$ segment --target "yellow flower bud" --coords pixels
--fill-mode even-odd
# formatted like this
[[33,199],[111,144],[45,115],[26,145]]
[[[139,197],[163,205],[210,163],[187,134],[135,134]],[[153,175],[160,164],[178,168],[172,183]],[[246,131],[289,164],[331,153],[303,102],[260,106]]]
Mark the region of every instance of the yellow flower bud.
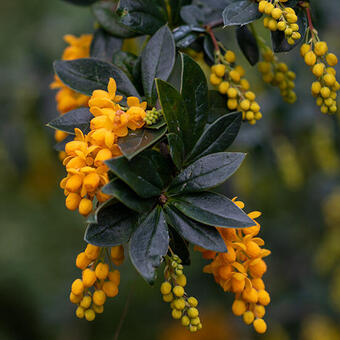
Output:
[[325,69],[325,65],[322,63],[318,63],[314,65],[312,70],[313,74],[317,77],[321,77],[323,74]]
[[212,73],[211,75],[210,73],[210,82],[211,84],[216,86],[220,84],[222,80],[222,78],[217,77],[216,74]]
[[236,59],[235,53],[233,51],[229,50],[225,53],[224,57],[225,59],[228,63],[234,63]]
[[286,27],[287,27],[285,22],[283,21],[281,21],[277,23],[277,29],[280,31],[285,31]]
[[87,257],[91,260],[95,260],[99,255],[100,251],[101,248],[97,246],[90,244],[88,244],[85,250],[85,253]]
[[84,296],[80,303],[80,306],[84,308],[85,309],[89,308],[91,305],[92,300],[91,297],[87,295],[88,296]]
[[182,312],[178,310],[174,309],[172,311],[172,317],[175,319],[181,319],[182,315]]
[[162,283],[160,288],[161,294],[166,295],[170,293],[172,288],[171,283],[167,281],[166,281]]
[[219,92],[222,94],[226,94],[229,88],[229,82],[225,81],[222,81],[219,85]]
[[83,293],[84,289],[84,285],[81,279],[76,279],[72,284],[71,289],[72,293],[76,295],[81,295]]
[[103,305],[99,306],[98,306],[94,304],[92,305],[92,309],[93,309],[95,313],[99,314],[103,313],[104,309],[104,306]]
[[90,260],[86,255],[85,252],[82,252],[77,256],[76,261],[76,266],[80,269],[84,270],[91,262],[91,258]]
[[250,107],[250,101],[247,99],[243,100],[240,103],[240,107],[243,111],[247,111]]
[[259,12],[264,13],[266,5],[267,5],[267,1],[263,0],[261,0],[259,3],[258,8]]
[[69,298],[70,302],[74,304],[78,304],[81,300],[82,299],[82,295],[76,295],[72,292],[71,291]]
[[114,272],[109,272],[108,275],[109,280],[116,284],[118,287],[120,283],[120,272],[117,270],[112,271]]
[[324,77],[325,78],[323,78],[326,85],[329,86],[333,86],[335,84],[336,80],[335,76],[332,74],[327,73]]
[[265,306],[269,304],[270,302],[270,297],[268,292],[264,290],[260,290],[259,292],[258,290],[258,299],[259,303]]
[[235,70],[231,70],[229,73],[229,77],[232,78],[230,79],[237,83],[240,81],[240,77],[241,78],[239,73]]
[[118,293],[118,288],[116,284],[110,281],[105,281],[107,282],[104,282],[102,289],[106,295],[106,296],[111,297],[115,297]]
[[326,54],[328,50],[328,48],[327,43],[323,41],[320,41],[316,43],[314,47],[314,51],[317,56],[322,56]]
[[95,270],[96,277],[100,280],[105,280],[109,272],[109,265],[105,263],[99,262],[96,267]]
[[178,297],[182,297],[184,294],[184,288],[181,286],[178,285],[174,287],[173,290],[174,295]]
[[65,204],[67,208],[68,209],[72,211],[76,210],[78,208],[81,198],[79,194],[75,193],[70,193],[66,198]]
[[60,142],[64,140],[68,135],[66,132],[60,130],[56,130],[55,133],[55,140],[58,142]]
[[279,8],[274,8],[271,13],[271,15],[274,19],[278,20],[281,16],[282,14],[282,10]]
[[267,328],[267,326],[264,320],[262,319],[256,319],[253,323],[254,328],[256,332],[262,334],[266,332]]
[[186,327],[187,326],[189,326],[190,322],[190,320],[188,316],[184,315],[181,319],[181,324]]
[[248,325],[252,324],[253,322],[255,317],[253,312],[250,311],[246,311],[243,315],[243,321]]
[[263,317],[265,314],[265,307],[261,305],[256,305],[254,308],[254,313],[257,318],[263,318]]
[[199,313],[197,309],[198,308],[192,307],[190,307],[187,311],[187,313],[188,317],[192,319],[198,317]]
[[309,44],[304,43],[304,44],[301,45],[300,52],[300,53],[303,58],[306,54],[306,53],[310,51],[311,47]]
[[244,314],[246,310],[246,305],[244,301],[236,299],[233,303],[232,306],[232,311],[236,316],[240,316]]
[[96,281],[97,280],[96,275],[94,271],[88,268],[82,272],[82,278],[84,286],[85,287],[89,287],[93,286]]
[[100,182],[100,178],[98,174],[94,172],[92,172],[85,176],[84,181],[84,185],[88,193],[89,192],[94,192],[98,187]]
[[179,278],[176,279],[176,283],[181,286],[184,287],[186,286],[187,280],[185,275],[183,274],[177,277]]
[[79,306],[76,310],[76,316],[81,319],[82,318],[84,318],[85,312],[84,308],[83,308]]
[[229,98],[236,98],[238,94],[238,91],[234,88],[232,87],[228,89],[227,94]]
[[327,87],[322,87],[320,91],[321,96],[326,99],[327,98],[330,96],[330,92],[331,92],[329,88]]
[[225,65],[221,64],[217,64],[214,70],[214,71],[217,77],[221,77],[220,78],[224,76],[226,68]]
[[334,66],[337,65],[338,61],[338,59],[336,55],[332,53],[328,53],[326,56],[326,60],[327,62],[330,66]]
[[163,295],[163,301],[167,302],[171,302],[173,299],[173,295],[172,293],[168,293],[170,294]]
[[104,304],[106,300],[106,296],[103,290],[96,290],[93,294],[93,301],[96,305],[100,306]]
[[311,87],[311,91],[313,95],[318,95],[320,93],[321,87],[321,83],[317,81],[313,82]]
[[188,300],[187,300],[191,307],[196,307],[198,304],[198,302],[196,298],[194,297],[189,297]]
[[95,313],[93,309],[89,309],[85,311],[85,317],[87,321],[93,321],[95,318]]
[[82,198],[79,204],[79,208],[78,209],[80,214],[84,216],[87,216],[91,212],[93,207],[92,202],[91,200],[86,198]]
[[236,99],[228,99],[227,104],[228,109],[233,110],[235,110],[237,108],[238,104]]

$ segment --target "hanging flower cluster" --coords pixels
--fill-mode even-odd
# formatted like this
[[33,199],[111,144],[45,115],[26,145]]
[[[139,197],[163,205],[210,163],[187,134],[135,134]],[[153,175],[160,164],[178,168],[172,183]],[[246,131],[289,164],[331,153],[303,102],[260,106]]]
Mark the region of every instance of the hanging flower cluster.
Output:
[[[259,333],[264,333],[267,328],[266,322],[262,319],[265,314],[265,308],[270,302],[270,298],[269,293],[265,290],[265,286],[262,277],[267,270],[267,266],[263,259],[270,254],[269,250],[260,248],[265,244],[263,240],[257,236],[260,231],[260,225],[254,220],[262,214],[256,210],[247,215],[257,224],[253,227],[240,229],[222,228],[218,229],[227,247],[228,253],[218,253],[210,251],[197,247],[197,250],[201,251],[204,258],[208,259],[212,259],[212,262],[204,267],[204,272],[213,274],[216,282],[222,287],[225,292],[229,291],[235,293],[235,299],[232,308],[233,313],[238,316],[243,316],[243,319],[246,324],[253,324],[255,330]],[[233,200],[239,208],[244,209],[244,202]]]
[[211,67],[210,82],[213,85],[217,86],[220,93],[228,96],[227,106],[229,110],[241,110],[243,119],[253,125],[256,121],[262,118],[259,104],[255,101],[256,95],[250,90],[250,86],[248,80],[244,78],[245,74],[245,71],[243,67],[235,64],[236,58],[235,53],[228,49],[223,56],[218,51],[216,54],[215,64]]
[[67,176],[61,181],[60,185],[66,196],[66,207],[70,210],[74,210],[78,209],[80,214],[86,216],[91,213],[93,206],[93,200],[95,196],[99,202],[103,202],[107,200],[109,196],[101,192],[101,188],[109,182],[108,173],[108,168],[104,163],[104,161],[114,157],[120,156],[121,152],[117,144],[118,138],[128,135],[128,129],[136,130],[145,124],[144,119],[146,116],[146,102],[140,103],[138,98],[134,97],[127,97],[128,108],[120,106],[121,96],[116,95],[116,84],[115,79],[111,78],[108,85],[108,91],[100,90],[95,90],[92,95],[88,103],[91,112],[94,116],[90,123],[90,132],[85,136],[80,129],[75,129],[75,137],[73,141],[67,143],[65,147],[66,156],[63,162],[66,168]]

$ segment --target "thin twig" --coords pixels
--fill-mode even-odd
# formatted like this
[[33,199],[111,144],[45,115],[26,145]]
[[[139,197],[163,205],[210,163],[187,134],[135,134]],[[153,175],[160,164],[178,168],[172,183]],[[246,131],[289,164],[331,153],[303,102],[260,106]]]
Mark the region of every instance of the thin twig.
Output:
[[210,36],[212,40],[214,47],[214,48],[216,52],[220,50],[219,49],[218,43],[214,34],[211,28],[212,27],[208,25],[207,27],[206,25],[206,30]]
[[122,315],[121,316],[120,320],[115,333],[114,338],[113,340],[118,340],[119,335],[125,319],[126,319],[127,314],[131,298],[132,293],[132,289],[130,289],[130,291],[126,301],[125,304]]

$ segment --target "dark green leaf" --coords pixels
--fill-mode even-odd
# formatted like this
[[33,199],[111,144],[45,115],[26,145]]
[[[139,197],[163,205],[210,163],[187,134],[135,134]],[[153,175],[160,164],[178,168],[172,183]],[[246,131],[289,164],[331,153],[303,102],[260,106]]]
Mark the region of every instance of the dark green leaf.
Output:
[[301,35],[301,39],[297,40],[293,45],[288,44],[287,40],[285,36],[284,32],[279,31],[271,32],[271,36],[273,51],[276,53],[283,52],[287,52],[291,50],[299,44],[303,40],[306,33],[307,25],[307,20],[306,15],[304,10],[299,7],[294,8],[294,9],[298,18],[297,24],[299,25],[299,32]]
[[208,35],[207,34],[204,38],[203,45],[204,52],[205,54],[208,58],[211,63],[214,63],[215,57],[215,51],[213,43],[211,37]]
[[227,113],[228,113],[228,109],[227,109],[225,100],[225,96],[219,93],[218,91],[214,90],[209,90],[208,94],[209,100],[209,106],[208,123],[213,123],[214,121]]
[[180,15],[180,11],[183,6],[187,5],[192,1],[190,0],[170,0],[171,16],[171,20],[172,26],[177,26],[177,25],[181,20]]
[[251,65],[255,65],[259,60],[259,50],[257,42],[255,38],[246,25],[245,25],[238,27],[237,32],[236,30],[237,41],[244,55]]
[[148,283],[152,284],[156,278],[156,269],[158,268],[162,261],[163,256],[165,256],[168,250],[169,240],[168,230],[162,209],[158,206],[143,220],[132,235],[129,245],[129,253],[131,261],[137,270]]
[[175,207],[188,217],[199,222],[210,226],[234,228],[242,228],[254,226],[255,224],[252,219],[249,218],[246,213],[239,208],[229,199],[222,195],[211,192],[203,192],[205,193],[183,195],[168,200],[168,204]]
[[118,51],[113,55],[112,62],[115,65],[125,72],[125,73],[129,78],[132,82],[134,80],[133,73],[134,68],[139,59],[137,56],[131,53],[122,51]]
[[87,228],[85,234],[85,241],[91,244],[102,247],[108,247],[120,245],[128,242],[134,228],[137,214],[120,203],[116,203],[105,207],[98,212],[98,224],[91,223]]
[[224,23],[225,26],[238,25],[244,25],[252,22],[260,18],[262,15],[258,10],[258,3],[254,2],[250,0],[229,0],[222,14]]
[[181,39],[177,40],[176,43],[176,47],[180,49],[188,48],[191,45],[197,40],[199,36],[197,33],[193,32],[190,33]]
[[167,20],[167,11],[165,7],[164,1],[160,0],[120,0],[119,8],[123,14],[121,18],[121,22],[132,29],[141,34],[153,34],[162,26],[166,24]]
[[175,42],[181,41],[182,40],[189,35],[193,33],[204,33],[206,32],[204,28],[196,25],[181,25],[173,30],[173,35]]
[[184,147],[185,153],[189,152],[191,150],[193,142],[192,131],[192,123],[189,117],[189,115],[186,109],[185,103],[180,93],[172,86],[164,81],[157,79],[156,84],[158,95],[165,119],[167,123],[169,133],[173,133],[178,135],[182,139]]
[[199,158],[209,154],[225,151],[232,143],[236,137],[239,131],[241,124],[242,120],[242,116],[240,112],[233,113],[227,114],[218,119],[207,128],[204,132],[201,137],[197,142],[187,159],[187,163],[191,162]]
[[173,133],[172,133],[167,134],[167,135],[169,146],[171,158],[172,158],[173,162],[178,169],[181,169],[182,167],[183,162],[184,158],[184,147],[183,143],[181,139],[177,134]]
[[176,53],[174,40],[171,32],[167,26],[163,26],[154,34],[142,52],[141,61],[142,81],[145,94],[150,105],[154,105],[156,100],[155,77],[163,80],[167,80],[171,72],[175,62],[175,53]]
[[90,125],[90,120],[95,117],[90,113],[89,108],[80,108],[73,110],[59,116],[53,120],[46,125],[57,130],[61,130],[74,135],[74,129],[77,128],[81,130],[85,133],[87,133],[89,129]]
[[158,141],[165,135],[167,128],[163,126],[162,128],[156,129],[138,129],[134,131],[129,131],[129,134],[125,137],[121,137],[118,141],[118,145],[121,150],[123,154],[126,158],[131,159],[144,150]]
[[146,198],[157,196],[161,194],[164,184],[164,180],[157,170],[158,167],[163,168],[162,164],[156,164],[162,162],[160,158],[153,156],[153,154],[158,152],[151,150],[147,150],[137,156],[130,161],[123,157],[114,158],[105,162],[109,167],[113,173],[123,181],[141,197]]
[[[118,203],[119,203],[117,199],[113,197],[110,197],[109,199],[99,204],[94,211],[92,211],[90,215],[88,215],[86,219],[86,223],[91,224],[97,224],[98,222],[98,215],[99,213],[104,207]],[[110,177],[110,174],[109,175]]]
[[92,4],[97,1],[99,0],[63,0],[63,1],[71,3],[75,5],[84,6],[88,6]]
[[55,61],[54,65],[55,71],[63,83],[76,91],[90,96],[94,90],[99,89],[107,90],[107,85],[111,76],[113,77],[117,83],[117,93],[124,96],[133,96],[140,97],[136,89],[124,72],[114,65],[95,58],[84,58],[80,59],[65,61],[63,60]]
[[120,18],[114,9],[116,5],[112,2],[106,1],[101,2],[97,3],[92,6],[93,13],[96,19],[102,28],[113,35],[117,37],[126,38],[133,37],[139,34],[132,30],[127,26],[120,22]]
[[218,10],[209,6],[209,4],[202,2],[201,4],[195,5],[196,4],[191,5],[183,6],[180,13],[182,18],[185,23],[195,25],[202,25],[211,23],[216,21],[222,19],[221,10]]
[[203,191],[218,186],[227,180],[240,166],[246,154],[240,153],[221,152],[208,155],[200,158],[182,171],[177,176],[172,182],[167,192],[170,195],[175,195]]
[[173,226],[183,238],[187,240],[193,244],[197,245],[209,250],[220,252],[226,252],[227,250],[225,243],[221,236],[215,227],[211,227],[197,222],[187,217],[181,213],[175,208],[170,205],[165,205],[164,208],[165,215],[167,222]]
[[136,193],[129,188],[125,183],[117,179],[116,178],[103,187],[102,192],[106,194],[112,195],[129,208],[137,212],[142,213],[146,212],[146,211],[150,210],[155,203],[155,199],[147,199],[139,197]]
[[177,53],[175,63],[171,73],[169,77],[168,78],[168,83],[169,83],[178,91],[180,91],[182,83],[183,71],[183,66],[181,54]]
[[183,78],[181,92],[182,97],[184,100],[191,125],[191,145],[192,147],[201,136],[207,121],[208,113],[208,88],[206,78],[201,68],[193,59],[182,53],[183,67]]
[[96,58],[106,61],[111,62],[113,54],[117,51],[121,49],[123,41],[120,38],[114,37],[103,30],[98,28],[94,34],[90,50],[90,56]]
[[191,262],[190,257],[190,253],[188,247],[188,242],[182,238],[182,236],[178,234],[178,232],[170,225],[168,225],[168,229],[170,238],[170,242],[169,245],[172,250],[175,254],[179,256],[182,261],[182,265],[190,265]]

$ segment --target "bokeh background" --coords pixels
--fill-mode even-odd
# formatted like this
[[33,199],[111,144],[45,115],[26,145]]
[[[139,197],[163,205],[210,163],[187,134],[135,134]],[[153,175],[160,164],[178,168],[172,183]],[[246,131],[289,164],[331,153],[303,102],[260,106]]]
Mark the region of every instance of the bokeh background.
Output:
[[[266,316],[269,326],[268,334],[260,336],[231,313],[232,296],[225,294],[210,275],[201,273],[205,261],[196,253],[192,252],[193,265],[185,270],[189,278],[188,289],[199,298],[204,327],[198,335],[190,335],[178,323],[171,320],[169,306],[161,301],[158,284],[152,289],[139,277],[128,261],[122,265],[122,281],[119,295],[105,306],[105,312],[92,323],[76,319],[73,306],[68,300],[70,283],[80,274],[74,264],[75,257],[84,247],[84,221],[76,214],[68,211],[64,206],[64,196],[58,185],[64,173],[57,154],[53,149],[53,133],[43,125],[57,115],[53,93],[48,87],[53,78],[52,61],[59,58],[65,45],[61,37],[69,32],[76,35],[93,32],[93,19],[89,9],[74,6],[59,0],[12,0],[0,2],[0,110],[1,114],[0,135],[0,307],[0,340],[15,339],[117,339],[117,329],[124,318],[118,339],[177,340],[187,339],[218,340],[222,339],[311,340],[340,340],[339,312],[340,308],[340,126],[338,116],[324,116],[318,110],[309,92],[313,77],[296,50],[289,54],[280,56],[297,74],[297,103],[291,106],[283,103],[277,90],[262,83],[256,67],[251,69],[243,57],[239,55],[240,64],[245,65],[265,117],[255,126],[244,126],[232,149],[248,152],[248,156],[240,170],[222,189],[231,197],[236,196],[246,202],[246,210],[261,210],[262,236],[273,253],[268,259],[269,270],[264,279],[272,297]],[[314,20],[322,38],[327,40],[332,51],[340,55],[339,25],[340,7],[337,0],[320,2],[312,1]],[[235,48],[234,36],[231,29],[228,47]]]

